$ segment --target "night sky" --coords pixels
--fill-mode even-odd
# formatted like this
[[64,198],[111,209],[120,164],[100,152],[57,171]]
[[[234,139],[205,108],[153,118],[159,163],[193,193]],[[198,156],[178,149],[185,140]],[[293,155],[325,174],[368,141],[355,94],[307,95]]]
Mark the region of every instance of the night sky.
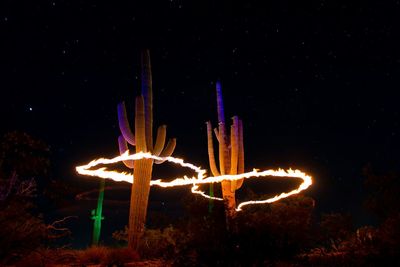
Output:
[[[400,165],[399,87],[400,83],[400,1],[237,1],[190,1],[176,0],[132,2],[128,5],[111,1],[107,4],[90,1],[5,1],[0,3],[0,134],[13,130],[21,130],[45,141],[51,146],[53,179],[74,180],[76,186],[95,178],[79,177],[74,173],[74,167],[99,156],[112,157],[118,153],[117,138],[119,134],[116,105],[124,99],[133,119],[134,97],[140,92],[140,50],[150,48],[153,74],[154,111],[155,125],[168,124],[167,135],[178,138],[175,155],[207,168],[208,160],[205,121],[210,120],[216,126],[215,80],[222,80],[226,117],[238,115],[243,119],[246,169],[286,167],[299,168],[313,175],[316,182],[307,194],[316,199],[318,208],[323,211],[351,212],[359,224],[369,220],[362,209],[362,199],[364,195],[362,168],[369,163],[378,172],[397,170]],[[161,199],[155,192],[150,198]]]

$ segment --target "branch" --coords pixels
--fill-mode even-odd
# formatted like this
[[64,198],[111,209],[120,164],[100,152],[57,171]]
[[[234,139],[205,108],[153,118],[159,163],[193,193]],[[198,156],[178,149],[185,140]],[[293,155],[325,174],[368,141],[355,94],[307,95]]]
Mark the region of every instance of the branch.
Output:
[[71,218],[79,218],[76,216],[67,216],[62,219],[54,221],[52,224],[47,225],[46,229],[50,231],[53,231],[60,232],[62,233],[54,234],[50,234],[49,233],[48,238],[53,239],[59,238],[67,235],[71,233],[70,229],[65,227],[61,228],[60,229],[57,225],[64,223],[67,220]]

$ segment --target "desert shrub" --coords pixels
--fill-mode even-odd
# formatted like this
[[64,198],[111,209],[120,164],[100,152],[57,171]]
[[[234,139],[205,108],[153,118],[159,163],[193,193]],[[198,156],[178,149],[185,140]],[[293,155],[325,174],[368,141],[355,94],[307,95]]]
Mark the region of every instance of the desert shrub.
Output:
[[231,260],[230,253],[232,247],[232,243],[227,231],[224,204],[222,201],[214,201],[212,212],[209,211],[209,200],[191,194],[184,200],[187,217],[185,217],[181,224],[181,228],[187,237],[185,241],[182,245],[182,250],[186,258],[191,260],[191,262],[198,262],[205,265],[212,266],[219,266],[225,262],[226,264]]
[[[233,223],[237,229],[227,230],[223,202],[215,202],[213,212],[208,211],[208,200],[190,195],[184,200],[186,211],[186,216],[182,218],[181,222],[174,226],[172,233],[165,232],[158,230],[152,233],[154,236],[165,238],[169,248],[174,248],[166,256],[173,260],[174,264],[178,266],[225,266],[262,265],[268,262],[277,262],[281,259],[291,258],[303,249],[309,246],[310,240],[311,216],[315,202],[310,198],[299,196],[265,206],[250,207],[239,213]],[[161,242],[157,241],[151,247],[157,247]],[[165,250],[165,246],[161,250]]]
[[341,214],[331,214],[322,217],[318,246],[305,255],[306,265],[323,266],[398,266],[400,263],[400,211],[399,199],[400,185],[399,174],[394,172],[377,174],[373,171],[371,165],[364,167],[364,175],[366,176],[365,185],[368,193],[365,205],[369,211],[379,219],[380,224],[374,227],[368,226],[364,226],[354,231],[351,229],[349,217]]
[[326,252],[338,252],[341,248],[346,242],[353,234],[353,229],[352,219],[349,214],[334,213],[322,214],[318,230],[317,242],[320,247],[323,247]]
[[248,263],[249,259],[255,264],[264,264],[265,261],[273,262],[285,259],[292,259],[299,253],[311,246],[313,240],[311,239],[312,213],[314,205],[314,201],[310,198],[302,196],[295,196],[270,205],[250,207],[238,214],[237,222],[238,224],[238,232],[235,237],[236,246],[235,247],[237,260],[242,264]]
[[26,267],[24,266],[38,267],[45,266],[46,262],[48,264],[45,257],[43,257],[43,255],[35,251],[36,252],[32,252],[19,259],[15,264],[16,267]]
[[363,168],[363,172],[366,178],[364,182],[366,191],[368,192],[368,194],[364,204],[367,209],[378,218],[382,222],[390,216],[397,215],[400,211],[400,174],[397,172],[390,172],[376,173],[370,164]]
[[386,251],[391,254],[394,254],[400,251],[400,213],[397,214],[389,217],[382,223],[378,230],[380,241]]
[[77,265],[79,261],[78,258],[77,252],[73,250],[63,249],[38,249],[25,256],[18,261],[15,265],[17,267],[33,266],[31,267],[40,266],[44,266],[63,265],[68,266]]
[[9,132],[3,135],[0,140],[0,178],[6,177],[10,176],[15,171],[21,178],[26,179],[33,177],[40,178],[38,180],[39,188],[42,189],[41,184],[49,178],[48,175],[50,165],[49,154],[50,153],[49,146],[41,140],[35,138],[26,133],[15,131]]
[[[234,225],[238,226],[236,230],[227,230],[223,202],[215,202],[212,213],[208,209],[208,200],[189,194],[183,201],[186,211],[185,215],[177,224],[161,229],[146,229],[143,238],[141,249],[141,256],[145,258],[161,258],[171,261],[177,266],[231,266],[262,265],[284,261],[281,260],[292,259],[298,253],[310,247],[311,241],[310,235],[312,220],[311,220],[314,202],[311,198],[300,196],[292,197],[274,204],[249,207],[238,213]],[[120,241],[126,239],[126,229],[113,233],[114,238]]]
[[39,247],[46,234],[46,226],[40,218],[31,215],[25,208],[25,204],[14,203],[0,210],[0,216],[1,220],[0,225],[0,259],[3,259],[3,263],[9,262],[24,256]]
[[43,250],[44,247],[60,237],[67,236],[69,232],[66,227],[58,228],[64,219],[57,221],[52,224],[45,224],[44,219],[40,212],[39,204],[45,199],[43,193],[46,187],[45,185],[49,180],[49,147],[43,142],[33,138],[25,133],[11,132],[4,135],[0,140],[0,264],[11,264],[30,255],[32,257],[36,253]]
[[79,252],[78,255],[79,260],[78,260],[80,264],[85,265],[98,264],[102,266],[123,266],[127,263],[139,260],[139,254],[136,252],[128,248],[111,248],[100,246],[93,246]]
[[[163,229],[145,229],[140,247],[140,254],[142,258],[150,259],[155,258],[171,258],[180,253],[180,245],[183,241],[185,239],[182,233],[177,229],[172,226],[168,226]],[[127,242],[128,230],[127,226],[125,229],[117,231],[113,233],[113,238],[119,242],[119,244]]]
[[112,238],[116,241],[118,246],[125,246],[127,245],[128,237],[128,227],[126,226],[125,225],[124,229],[118,230],[112,233]]
[[138,253],[127,248],[110,248],[97,246],[99,247],[91,247],[81,251],[66,249],[38,249],[26,255],[14,264],[17,267],[34,266],[86,266],[90,265],[111,266],[123,266],[128,263],[134,262],[139,260]]
[[107,250],[106,256],[102,262],[105,266],[122,266],[126,263],[127,263],[140,260],[139,259],[139,254],[136,252],[128,248],[111,248]]
[[[335,239],[335,243],[324,242],[322,246],[313,249],[304,255],[305,265],[320,266],[396,266],[400,264],[400,259],[399,255],[400,247],[400,215],[388,217],[379,227],[364,226],[352,232],[348,232],[340,238]],[[333,236],[338,236],[337,234],[343,233],[343,231],[333,231],[337,233]],[[334,229],[340,229],[336,227]]]
[[106,261],[107,254],[108,252],[106,247],[100,246],[93,246],[79,252],[79,259],[81,263],[85,265],[92,264],[99,264]]
[[23,257],[39,247],[47,234],[47,229],[41,217],[33,214],[32,210],[34,206],[31,201],[36,190],[36,184],[34,180],[26,181],[21,181],[15,173],[8,179],[2,180],[0,186],[0,263],[11,263]]

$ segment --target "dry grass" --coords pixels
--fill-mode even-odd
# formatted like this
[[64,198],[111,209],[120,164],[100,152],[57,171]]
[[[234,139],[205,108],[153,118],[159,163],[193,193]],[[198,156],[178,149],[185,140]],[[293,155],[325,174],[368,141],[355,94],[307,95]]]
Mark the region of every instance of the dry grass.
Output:
[[105,261],[108,252],[106,251],[109,250],[105,247],[99,246],[93,246],[81,251],[79,251],[78,256],[79,254],[79,259],[80,263],[84,265],[95,264],[99,264]]
[[139,256],[138,253],[127,248],[112,248],[114,249],[109,249],[105,259],[104,264],[108,266],[122,266],[122,265],[130,262],[134,262],[139,260]]
[[110,248],[99,246],[95,246],[79,252],[79,260],[82,265],[90,265],[113,266],[124,266],[124,264],[140,260],[138,253],[127,248]]
[[65,249],[39,249],[32,252],[26,256],[20,259],[15,265],[16,267],[20,267],[33,266],[31,267],[40,266],[72,266],[79,261],[78,259],[78,255],[77,251]]
[[42,249],[31,253],[23,258],[13,266],[18,267],[44,267],[42,266],[51,267],[69,267],[74,266],[78,267],[87,266],[95,267],[112,266],[133,266],[137,267],[144,266],[162,267],[171,266],[171,264],[161,259],[145,260],[140,260],[138,253],[127,248],[111,248],[101,246],[91,247],[84,250],[51,249]]

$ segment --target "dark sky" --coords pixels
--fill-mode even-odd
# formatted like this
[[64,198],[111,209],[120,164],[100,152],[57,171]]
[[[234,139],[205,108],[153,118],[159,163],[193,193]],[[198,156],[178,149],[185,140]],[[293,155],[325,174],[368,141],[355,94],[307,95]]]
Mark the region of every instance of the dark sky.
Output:
[[239,115],[244,121],[246,168],[290,167],[303,169],[315,176],[315,184],[309,193],[327,210],[351,211],[356,214],[362,203],[363,187],[362,167],[369,163],[377,170],[384,172],[398,168],[400,145],[399,109],[400,61],[400,1],[185,1],[181,0],[149,1],[129,1],[129,5],[115,2],[81,1],[3,1],[0,5],[0,103],[1,133],[16,129],[25,131],[44,140],[51,145],[55,176],[66,179],[72,176],[75,166],[98,156],[110,157],[118,153],[116,140],[118,135],[116,104],[125,99],[128,109],[133,110],[133,101],[140,89],[140,50],[150,48],[153,68],[154,114],[156,124],[168,124],[168,135],[178,137],[176,154],[204,167],[208,167],[206,145],[205,121],[211,119],[216,126],[215,80],[222,79],[226,116]]

